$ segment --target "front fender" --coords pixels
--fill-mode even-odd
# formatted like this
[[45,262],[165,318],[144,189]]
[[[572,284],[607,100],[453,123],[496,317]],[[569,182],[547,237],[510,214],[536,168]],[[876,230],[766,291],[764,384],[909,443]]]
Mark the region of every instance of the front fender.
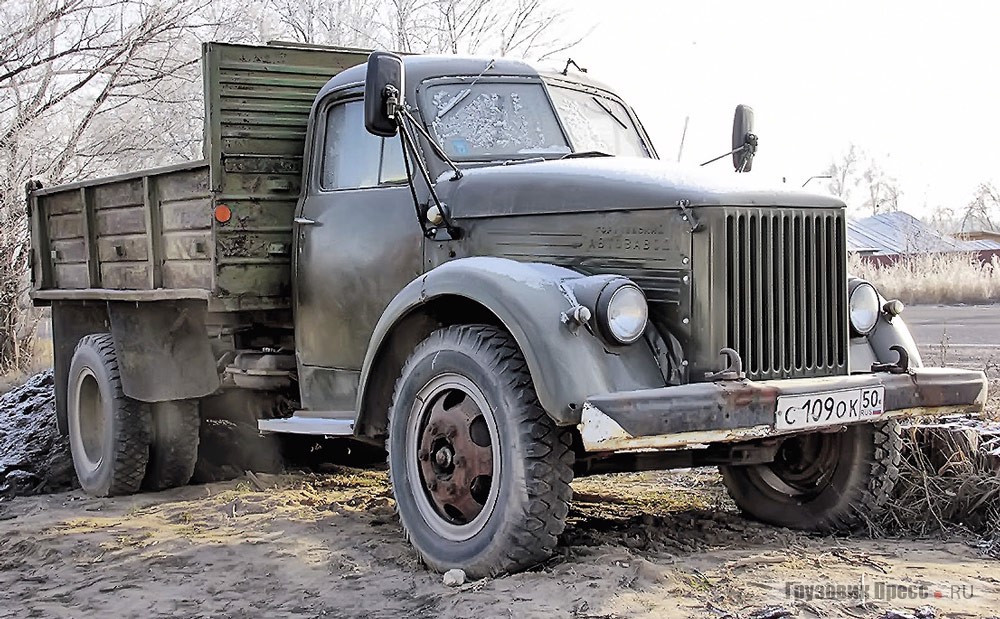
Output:
[[362,411],[372,370],[395,325],[425,304],[443,296],[458,296],[474,301],[492,312],[513,336],[524,356],[541,406],[560,425],[579,424],[583,401],[591,395],[664,386],[663,376],[648,345],[642,340],[630,346],[610,348],[585,328],[571,329],[561,321],[561,314],[575,304],[571,300],[572,290],[591,279],[573,270],[546,264],[518,262],[502,258],[472,257],[450,261],[413,280],[389,304],[375,327],[363,365],[357,410]]
[[[849,363],[850,373],[869,373],[873,363],[895,363],[900,356],[890,348],[898,345],[907,351],[910,367],[918,368],[923,366],[921,355],[913,338],[901,315],[892,317],[881,310],[874,330],[866,336],[852,336],[850,340]],[[848,281],[849,290],[862,281],[860,278],[850,277]],[[879,293],[879,305],[884,307],[888,300]]]

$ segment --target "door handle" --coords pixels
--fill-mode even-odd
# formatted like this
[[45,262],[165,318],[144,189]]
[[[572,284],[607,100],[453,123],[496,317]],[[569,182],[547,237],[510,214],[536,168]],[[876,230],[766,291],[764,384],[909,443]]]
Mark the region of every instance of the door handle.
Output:
[[307,218],[301,217],[295,217],[293,222],[299,225],[316,225],[316,221]]

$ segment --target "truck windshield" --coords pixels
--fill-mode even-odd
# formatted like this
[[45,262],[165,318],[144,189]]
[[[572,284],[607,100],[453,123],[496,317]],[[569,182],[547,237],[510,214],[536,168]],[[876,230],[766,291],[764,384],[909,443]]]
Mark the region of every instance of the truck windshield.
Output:
[[625,107],[618,101],[586,92],[555,86],[548,87],[551,102],[540,82],[510,81],[474,81],[470,83],[441,83],[428,86],[424,95],[425,116],[432,133],[449,157],[455,160],[490,160],[561,156],[574,152],[599,151],[612,155],[650,157]]
[[549,93],[572,143],[575,152],[596,151],[618,156],[651,157],[625,107],[619,102],[610,98],[588,92],[557,86],[550,86]]
[[429,103],[428,121],[432,132],[449,157],[458,160],[491,160],[567,154],[570,149],[540,83],[506,82],[452,83],[433,85],[427,88],[425,103]]

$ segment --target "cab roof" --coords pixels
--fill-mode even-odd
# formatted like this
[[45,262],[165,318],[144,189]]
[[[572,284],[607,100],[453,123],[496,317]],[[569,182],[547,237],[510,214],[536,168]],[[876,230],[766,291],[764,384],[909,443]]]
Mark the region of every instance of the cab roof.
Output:
[[[484,78],[488,76],[505,76],[543,78],[549,81],[558,81],[585,86],[609,92],[615,92],[610,87],[579,72],[571,72],[566,75],[554,70],[539,69],[525,61],[516,59],[445,55],[408,55],[402,57],[406,82],[408,90],[428,79],[440,77],[475,77],[483,74]],[[318,93],[317,100],[326,96],[329,92],[347,87],[364,85],[367,64],[360,64],[341,72],[329,80]],[[494,65],[488,71],[484,71],[492,61]]]

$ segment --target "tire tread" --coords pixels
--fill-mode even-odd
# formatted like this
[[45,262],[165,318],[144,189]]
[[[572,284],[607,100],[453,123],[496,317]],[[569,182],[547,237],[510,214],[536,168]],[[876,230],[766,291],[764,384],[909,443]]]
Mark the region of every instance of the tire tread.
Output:
[[147,466],[151,436],[148,405],[128,397],[123,390],[119,366],[111,333],[89,334],[77,343],[77,350],[83,347],[90,347],[96,352],[109,372],[115,433],[111,484],[108,490],[108,496],[134,494],[140,490]]
[[[502,540],[500,555],[487,559],[489,564],[473,571],[495,575],[526,569],[548,559],[556,548],[559,536],[564,530],[572,496],[573,465],[575,458],[570,430],[556,426],[538,402],[526,361],[514,340],[506,331],[491,325],[460,325],[438,329],[416,347],[405,364],[395,385],[389,417],[391,426],[397,400],[404,380],[425,349],[447,342],[458,342],[468,345],[477,352],[496,376],[501,377],[512,401],[509,411],[518,415],[516,423],[520,437],[514,443],[524,447],[520,456],[524,459],[525,479],[528,500],[524,512],[510,514],[501,530],[508,532],[506,540]],[[432,561],[422,555],[423,561],[429,565]]]

